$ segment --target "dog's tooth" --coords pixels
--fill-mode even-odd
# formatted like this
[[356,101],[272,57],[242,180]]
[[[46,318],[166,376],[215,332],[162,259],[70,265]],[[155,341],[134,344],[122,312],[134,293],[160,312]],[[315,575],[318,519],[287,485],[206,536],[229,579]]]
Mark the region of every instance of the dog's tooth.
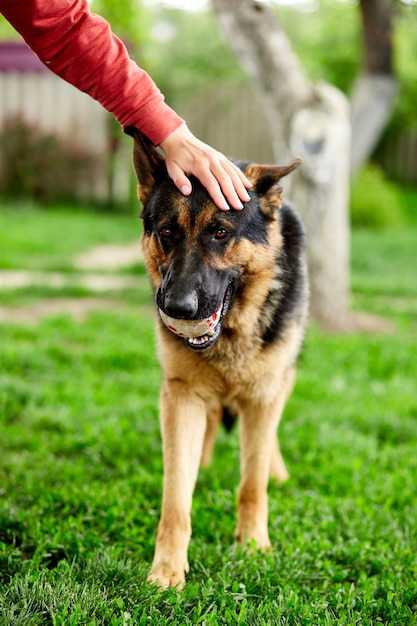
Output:
[[212,337],[214,334],[214,330],[210,330],[207,332],[207,336]]
[[193,345],[200,345],[208,341],[209,337],[213,335],[214,333],[215,332],[210,333],[210,332],[205,335],[198,337],[192,337],[187,339],[188,342]]

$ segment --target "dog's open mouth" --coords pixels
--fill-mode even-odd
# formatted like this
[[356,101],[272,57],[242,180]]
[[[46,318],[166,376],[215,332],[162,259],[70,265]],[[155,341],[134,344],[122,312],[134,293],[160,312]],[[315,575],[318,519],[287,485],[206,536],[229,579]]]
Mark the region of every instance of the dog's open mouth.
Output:
[[159,309],[159,313],[162,321],[168,329],[179,337],[184,339],[189,347],[195,350],[204,350],[211,346],[217,339],[221,333],[222,321],[229,306],[231,289],[229,287],[226,292],[222,305],[220,309],[207,318],[200,320],[188,320],[172,318]]

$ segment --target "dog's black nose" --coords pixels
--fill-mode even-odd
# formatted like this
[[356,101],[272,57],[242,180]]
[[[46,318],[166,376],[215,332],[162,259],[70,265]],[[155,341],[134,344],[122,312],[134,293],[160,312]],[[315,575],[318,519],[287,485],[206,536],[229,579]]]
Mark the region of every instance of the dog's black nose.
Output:
[[183,294],[177,293],[170,293],[165,295],[164,302],[164,311],[170,316],[177,319],[195,319],[198,309],[198,301],[197,294],[191,292]]

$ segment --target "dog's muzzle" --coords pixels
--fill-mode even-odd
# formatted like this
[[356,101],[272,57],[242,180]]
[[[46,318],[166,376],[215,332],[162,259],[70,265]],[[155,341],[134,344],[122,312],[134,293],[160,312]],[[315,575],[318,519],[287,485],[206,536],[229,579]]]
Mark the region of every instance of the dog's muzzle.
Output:
[[174,318],[170,316],[159,307],[159,314],[162,321],[169,331],[170,331],[180,338],[184,340],[189,347],[194,350],[204,350],[210,347],[218,338],[221,332],[223,319],[228,309],[231,300],[231,296],[233,289],[231,282],[226,291],[221,307],[214,313],[205,319],[197,320],[190,320]]
[[159,312],[161,319],[168,329],[175,334],[180,337],[188,340],[190,344],[196,345],[200,345],[206,342],[210,338],[214,336],[216,328],[220,321],[221,317],[222,307],[218,311],[207,318],[202,320],[186,320],[173,318],[169,316],[160,309]]

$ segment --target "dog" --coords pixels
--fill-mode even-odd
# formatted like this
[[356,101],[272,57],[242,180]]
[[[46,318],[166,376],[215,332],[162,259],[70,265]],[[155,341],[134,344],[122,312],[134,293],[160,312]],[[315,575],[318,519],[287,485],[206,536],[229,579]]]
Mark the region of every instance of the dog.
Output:
[[189,197],[182,196],[169,177],[161,154],[138,130],[128,129],[134,139],[133,162],[138,180],[143,222],[142,246],[145,264],[152,283],[157,310],[157,339],[163,378],[160,396],[160,409],[164,470],[162,504],[154,557],[148,580],[161,587],[183,586],[188,568],[187,552],[191,534],[190,513],[194,488],[200,464],[207,465],[210,461],[216,430],[224,414],[239,414],[241,458],[241,479],[238,492],[236,539],[262,550],[269,549],[267,488],[269,476],[283,483],[289,476],[281,454],[276,433],[285,402],[293,389],[297,359],[303,343],[308,315],[308,280],[305,253],[305,233],[300,219],[290,204],[282,198],[281,179],[299,166],[300,158],[284,167],[235,161],[253,185],[243,210],[220,211],[197,179],[192,178],[193,191]]

